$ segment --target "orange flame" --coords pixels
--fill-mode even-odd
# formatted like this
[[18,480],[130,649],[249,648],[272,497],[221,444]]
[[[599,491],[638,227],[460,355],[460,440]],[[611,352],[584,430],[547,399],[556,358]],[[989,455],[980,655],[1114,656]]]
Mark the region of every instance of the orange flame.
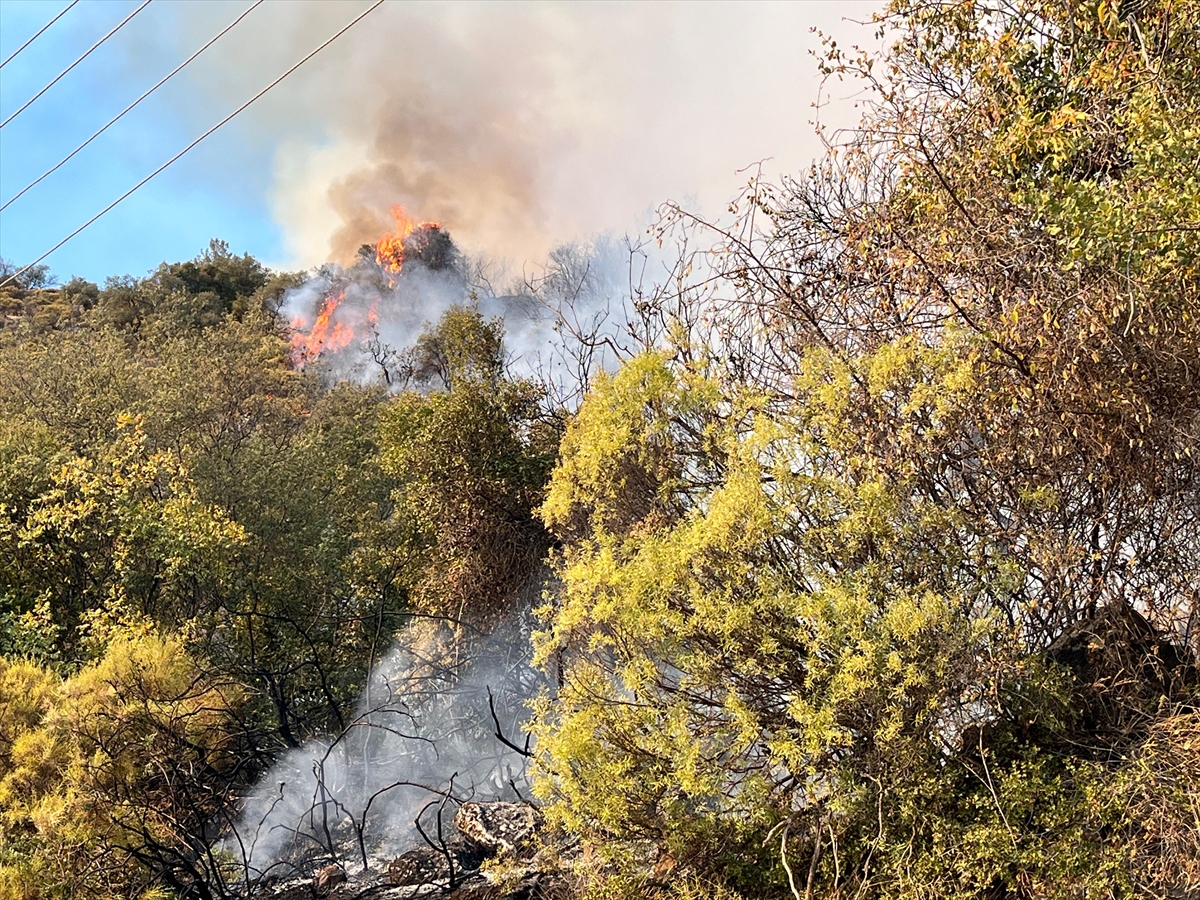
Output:
[[[345,299],[345,288],[330,291],[323,301],[310,329],[307,315],[301,315],[293,319],[291,345],[293,361],[300,368],[324,352],[335,352],[349,346],[356,338],[355,330],[362,327],[362,313],[351,309],[335,318],[335,314]],[[385,233],[376,244],[376,262],[387,275],[389,288],[394,286],[403,269],[409,249],[405,243],[415,232],[431,232],[440,228],[439,223],[429,222],[416,223],[409,217],[402,206],[393,206],[391,211],[396,224],[396,233]],[[371,334],[361,337],[368,341],[372,335],[378,336],[379,307],[380,297],[376,296],[366,312],[366,325]]]
[[397,278],[403,269],[407,254],[406,241],[416,231],[428,231],[441,228],[438,222],[426,222],[416,223],[407,213],[403,206],[395,205],[390,208],[396,224],[396,233],[384,233],[376,245],[376,261],[389,276],[389,287],[394,287]]
[[324,351],[334,351],[344,348],[354,339],[353,330],[342,321],[331,322],[333,314],[344,299],[344,290],[339,290],[324,299],[312,327],[306,333],[302,330],[307,323],[304,319],[300,318],[293,321],[292,349],[294,358],[301,363],[314,358]]
[[390,208],[397,227],[395,233],[385,233],[376,244],[376,262],[393,277],[399,275],[402,270],[405,259],[404,241],[416,228],[414,221],[409,217],[402,206],[397,205]]

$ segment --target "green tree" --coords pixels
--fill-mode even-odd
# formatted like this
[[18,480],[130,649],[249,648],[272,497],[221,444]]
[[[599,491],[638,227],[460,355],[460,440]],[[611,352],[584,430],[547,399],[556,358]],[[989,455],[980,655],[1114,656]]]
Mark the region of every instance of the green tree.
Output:
[[[97,737],[85,715],[65,719],[73,701],[56,687],[41,708],[23,770],[45,766],[38,797],[80,821],[76,832],[35,812],[14,794],[5,802],[16,823],[1,839],[0,884],[17,891],[41,883],[47,896],[132,895],[154,885],[196,895],[222,890],[219,861],[208,855],[217,827],[235,812],[232,802],[282,750],[343,726],[365,676],[409,609],[408,592],[417,579],[425,536],[392,497],[397,480],[380,465],[380,418],[390,399],[382,388],[323,384],[317,375],[293,368],[286,334],[276,316],[279,294],[294,281],[217,247],[191,263],[163,267],[149,279],[111,279],[103,292],[72,286],[81,312],[61,327],[43,328],[28,316],[0,335],[0,656],[72,691],[88,673],[103,672],[119,695],[153,708],[115,712],[102,705],[95,713],[118,730]],[[201,765],[185,744],[208,741],[209,735],[179,734],[170,704],[188,697],[152,691],[108,663],[133,651],[127,637],[159,633],[196,682],[236,692],[217,719],[186,715],[230,753],[219,765]],[[106,758],[127,739],[145,752]],[[143,662],[149,676],[161,662],[154,652]],[[107,874],[104,859],[120,860]],[[72,792],[88,793],[87,807]]]
[[210,311],[212,319],[204,324],[213,324],[225,313],[234,313],[239,317],[246,309],[248,300],[271,279],[268,271],[256,260],[248,254],[239,257],[230,252],[227,242],[214,239],[207,250],[191,261],[160,266],[155,277],[158,287],[169,291],[181,289],[189,295],[214,297]]
[[228,556],[244,536],[240,529],[214,509],[199,501],[186,475],[167,454],[150,452],[137,420],[121,419],[115,441],[97,458],[77,457],[66,459],[49,477],[49,486],[29,502],[24,517],[7,519],[0,527],[0,546],[4,547],[3,577],[8,596],[22,610],[33,612],[40,603],[48,605],[56,627],[64,632],[58,648],[67,656],[79,652],[78,641],[106,621],[120,621],[129,616],[169,621],[187,610],[188,597],[197,581],[217,582],[228,575]]
[[453,307],[435,326],[420,337],[412,353],[414,373],[421,381],[439,383],[445,389],[424,393],[409,389],[394,400],[381,420],[381,464],[396,480],[397,515],[411,521],[423,549],[420,574],[413,588],[414,601],[422,610],[479,624],[494,624],[498,616],[514,609],[516,595],[531,584],[550,544],[549,535],[534,515],[555,457],[559,431],[555,420],[542,409],[543,392],[534,382],[507,377],[502,368],[503,338],[500,322],[486,320],[475,310]]
[[[252,699],[247,726],[260,730],[257,746],[264,762],[279,745],[294,745],[325,727],[336,727],[376,653],[382,650],[405,608],[411,528],[393,514],[392,479],[377,465],[377,420],[387,396],[380,390],[344,386],[330,390],[312,374],[295,371],[270,298],[289,283],[287,276],[267,281],[258,264],[214,251],[196,264],[219,280],[227,268],[255,276],[229,280],[255,305],[240,317],[230,309],[216,322],[199,321],[176,302],[192,288],[167,285],[163,275],[111,284],[84,325],[52,332],[17,330],[0,347],[0,500],[13,548],[0,592],[7,647],[56,656],[68,666],[88,658],[77,628],[109,605],[119,583],[128,614],[186,630],[207,662],[244,680]],[[145,476],[136,482],[149,511],[180,495],[239,535],[235,546],[179,571],[174,548],[141,540],[121,557],[140,567],[138,579],[113,574],[128,498],[116,484],[120,470],[109,459],[125,439],[118,423],[136,420]],[[66,542],[51,528],[35,541],[23,535],[61,505],[66,471],[89,473],[100,501],[85,508]],[[38,634],[57,635],[54,648],[30,645]],[[118,301],[131,317],[113,316]],[[204,552],[185,541],[184,552]]]

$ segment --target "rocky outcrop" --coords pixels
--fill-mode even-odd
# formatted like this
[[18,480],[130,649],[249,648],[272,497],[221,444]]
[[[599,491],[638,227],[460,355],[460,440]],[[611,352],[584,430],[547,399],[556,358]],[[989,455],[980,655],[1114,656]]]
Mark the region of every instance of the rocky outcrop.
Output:
[[1091,744],[1119,746],[1141,740],[1149,724],[1159,719],[1162,709],[1175,707],[1197,682],[1197,672],[1187,651],[1169,639],[1129,604],[1117,601],[1067,629],[1049,648],[1047,658],[1073,676],[1072,707],[1078,716],[1081,738]]
[[523,804],[497,801],[488,803],[466,803],[461,806],[453,820],[460,837],[447,841],[443,847],[422,847],[406,852],[392,861],[388,868],[388,880],[391,885],[402,886],[441,884],[452,888],[465,883],[486,859],[502,855],[516,856],[531,847],[541,819],[533,807]]
[[515,854],[530,846],[540,824],[540,817],[535,808],[527,804],[503,802],[487,803],[466,803],[461,806],[454,818],[455,827],[463,837],[477,846],[489,856],[500,854]]
[[[1159,629],[1129,604],[1119,600],[1099,609],[1065,629],[1042,653],[1031,659],[1030,671],[1036,679],[1061,678],[1059,708],[1026,709],[1016,702],[1003,715],[963,728],[958,761],[978,771],[985,753],[989,761],[1003,762],[1020,755],[1025,747],[1036,746],[1049,750],[1060,749],[1065,756],[1118,762],[1145,739],[1151,726],[1172,714],[1195,711],[1195,693],[1200,677],[1190,651]],[[1019,702],[1023,694],[1019,680],[1007,692]]]
[[476,845],[464,839],[449,840],[443,848],[420,847],[407,852],[393,860],[388,867],[388,882],[393,885],[411,886],[429,884],[457,884],[478,870],[487,855]]

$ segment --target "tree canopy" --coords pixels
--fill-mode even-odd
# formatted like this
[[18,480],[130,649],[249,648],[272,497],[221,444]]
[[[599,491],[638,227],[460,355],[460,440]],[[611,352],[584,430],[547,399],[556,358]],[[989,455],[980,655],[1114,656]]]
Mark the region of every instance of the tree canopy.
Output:
[[564,543],[562,594],[548,610],[540,653],[568,659],[565,687],[541,708],[542,793],[563,825],[588,835],[633,873],[665,857],[739,891],[863,897],[1165,896],[1194,882],[1200,845],[1188,811],[1197,791],[1192,747],[1195,631],[1196,333],[1200,133],[1196,130],[1198,9],[1194,4],[893,3],[880,24],[896,41],[883,61],[829,48],[827,75],[861,79],[871,91],[862,127],[805,175],[776,185],[753,181],[731,223],[709,223],[669,206],[660,233],[682,247],[677,278],[645,311],[646,332],[663,336],[657,348],[597,382],[567,431],[542,517]]

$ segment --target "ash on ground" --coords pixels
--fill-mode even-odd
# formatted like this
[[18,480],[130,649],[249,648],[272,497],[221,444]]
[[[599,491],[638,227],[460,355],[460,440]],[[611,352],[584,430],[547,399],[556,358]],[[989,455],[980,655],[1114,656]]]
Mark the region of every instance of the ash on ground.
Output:
[[[409,850],[391,861],[383,872],[367,871],[352,876],[338,864],[329,864],[308,875],[283,882],[267,880],[258,884],[253,895],[264,900],[309,900],[317,897],[344,900],[366,896],[408,900],[430,896],[447,896],[459,900],[489,900],[502,896],[516,900],[564,900],[574,894],[568,866],[562,863],[562,853],[570,847],[552,847],[543,831],[541,817],[535,808],[525,803],[495,802],[462,804],[453,819],[456,835],[447,840],[435,839],[425,846]],[[502,862],[502,866],[485,866],[490,861]]]

